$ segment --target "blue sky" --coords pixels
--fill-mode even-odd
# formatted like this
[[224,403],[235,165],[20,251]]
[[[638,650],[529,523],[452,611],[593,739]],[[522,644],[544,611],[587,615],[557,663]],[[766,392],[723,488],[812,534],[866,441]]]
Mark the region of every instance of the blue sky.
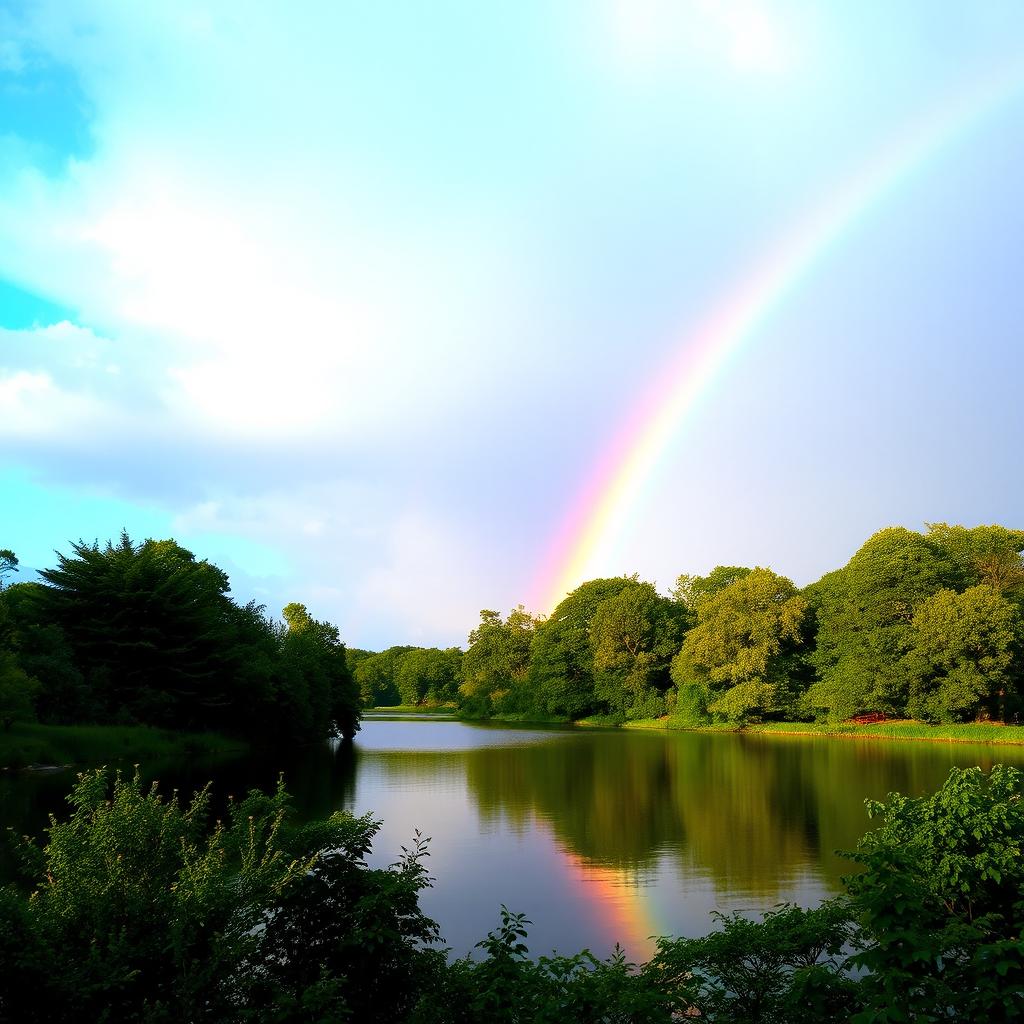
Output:
[[[172,536],[229,569],[238,598],[256,596],[273,610],[298,598],[357,645],[461,643],[480,609],[526,600],[559,523],[628,411],[683,336],[801,216],[867,160],[995,70],[1024,62],[1024,8],[1018,3],[817,4],[760,0],[593,0],[587,3],[322,4],[45,2],[0,3],[0,540],[37,567],[77,537]],[[889,523],[1024,521],[1020,473],[1024,209],[1018,184],[1024,151],[1024,87],[872,207],[753,338],[673,444],[602,571],[639,573],[666,588],[677,574],[723,563],[769,564],[803,584],[845,561],[866,535]]]

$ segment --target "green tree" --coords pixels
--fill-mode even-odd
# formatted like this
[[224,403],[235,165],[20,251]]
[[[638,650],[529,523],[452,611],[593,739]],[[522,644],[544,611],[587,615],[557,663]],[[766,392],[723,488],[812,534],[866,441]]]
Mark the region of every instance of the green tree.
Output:
[[791,708],[802,668],[796,654],[803,641],[802,631],[808,604],[789,580],[763,567],[742,574],[697,604],[697,624],[689,631],[671,669],[683,705],[699,710],[702,693],[708,711],[733,722],[780,713]]
[[0,595],[0,646],[14,653],[19,667],[39,683],[35,704],[39,719],[47,723],[70,723],[96,720],[99,711],[75,662],[74,653],[63,629],[47,618],[47,591],[42,584],[32,582],[9,585]]
[[5,651],[11,656],[6,661],[33,679],[35,717],[48,724],[94,721],[98,710],[90,700],[84,678],[75,664],[72,651],[62,628],[48,619],[46,604],[47,587],[35,582],[13,584],[0,591],[0,651]]
[[913,618],[912,646],[906,658],[910,682],[909,714],[927,721],[952,722],[974,719],[983,711],[990,717],[999,717],[1009,689],[1013,686],[1013,669],[1020,631],[1020,616],[1016,608],[988,584],[979,584],[960,594],[948,589],[940,590],[921,604]]
[[555,609],[551,616],[537,626],[532,642],[529,676],[529,688],[540,709],[548,714],[577,719],[597,710],[594,679],[594,655],[590,640],[591,623],[598,608],[605,600],[616,596],[634,583],[633,579],[621,577],[586,582],[567,595]]
[[41,572],[44,582],[6,587],[2,595],[9,621],[6,647],[15,652],[21,669],[40,681],[37,708],[46,722],[123,721],[190,729],[215,729],[242,733],[264,740],[280,738],[303,742],[323,737],[335,726],[346,736],[358,729],[359,699],[336,626],[314,620],[301,604],[286,608],[287,627],[270,619],[259,604],[238,605],[230,598],[228,578],[222,570],[170,540],[134,542],[124,532],[117,543],[74,544],[70,555],[58,554],[58,567]]
[[13,551],[9,549],[0,549],[0,591],[4,586],[6,577],[12,573],[18,571],[19,560]]
[[397,667],[401,657],[415,648],[408,646],[395,646],[378,653],[372,653],[357,662],[354,672],[355,678],[360,690],[363,705],[369,707],[398,705],[401,701],[396,678]]
[[355,675],[358,665],[363,661],[373,656],[376,652],[356,648],[346,645],[346,658],[350,671]]
[[678,577],[672,592],[672,597],[695,615],[699,604],[753,572],[750,568],[734,566],[717,566],[706,576],[702,576],[683,574]]
[[1024,561],[1021,554],[1024,550],[1024,531],[1010,529],[996,525],[970,528],[942,523],[928,524],[928,539],[951,558],[962,576],[961,585],[956,589],[964,589],[980,584],[986,584],[1004,595],[1024,600]]
[[433,648],[415,648],[399,656],[395,671],[395,683],[403,704],[418,704],[426,702],[432,704],[446,703],[457,699],[461,670],[462,652],[456,648],[444,650]]
[[531,702],[525,685],[529,669],[531,645],[538,621],[519,604],[503,621],[497,611],[482,610],[480,624],[469,634],[468,647],[462,659],[462,680],[460,692],[464,705],[472,712],[480,713],[527,710]]
[[602,601],[594,612],[590,632],[595,682],[595,694],[610,714],[633,718],[657,717],[665,713],[664,693],[670,685],[669,665],[681,642],[684,626],[683,616],[677,604],[659,595],[651,583],[631,581],[619,593]]
[[40,572],[46,583],[44,616],[62,628],[95,695],[110,714],[119,713],[147,723],[184,727],[203,727],[228,720],[227,708],[239,701],[226,662],[230,646],[228,578],[221,570],[169,540],[134,544],[124,532],[117,544],[73,544],[71,557],[58,554],[58,567]]
[[7,732],[16,721],[34,720],[35,716],[33,701],[39,689],[38,682],[21,669],[12,653],[0,650],[0,729]]
[[336,730],[349,739],[358,731],[361,702],[358,685],[350,671],[337,627],[332,624],[314,619],[303,604],[294,602],[287,605],[282,612],[287,628],[283,638],[283,655],[286,669],[291,669],[291,680],[296,689],[296,713],[302,723],[300,736],[323,737]]
[[820,679],[810,689],[806,698],[811,709],[832,719],[844,719],[864,712],[906,713],[910,681],[904,657],[913,646],[913,618],[919,606],[939,590],[957,583],[958,569],[943,548],[919,534],[902,528],[887,528],[870,537],[844,568],[828,574],[806,591],[817,620],[816,650],[812,658]]

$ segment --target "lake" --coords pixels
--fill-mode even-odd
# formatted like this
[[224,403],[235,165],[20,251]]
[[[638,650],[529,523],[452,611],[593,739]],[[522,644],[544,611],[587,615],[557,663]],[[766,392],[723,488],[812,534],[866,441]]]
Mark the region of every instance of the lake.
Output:
[[[862,801],[895,790],[917,795],[936,789],[954,765],[990,767],[999,761],[1024,767],[1024,748],[766,735],[673,733],[499,726],[433,718],[371,717],[352,744],[332,743],[314,751],[149,764],[145,774],[186,792],[212,777],[221,796],[271,784],[282,771],[303,816],[316,817],[338,809],[372,813],[383,821],[372,863],[392,863],[418,830],[431,837],[429,867],[437,882],[422,901],[456,955],[466,952],[497,923],[500,904],[528,915],[532,953],[573,952],[585,946],[604,956],[619,941],[633,959],[648,956],[654,934],[700,935],[711,929],[711,910],[759,912],[787,899],[808,906],[837,891],[848,864],[834,851],[852,848],[869,825]],[[41,774],[0,773],[0,824],[38,834],[51,810],[60,813],[74,773]]]

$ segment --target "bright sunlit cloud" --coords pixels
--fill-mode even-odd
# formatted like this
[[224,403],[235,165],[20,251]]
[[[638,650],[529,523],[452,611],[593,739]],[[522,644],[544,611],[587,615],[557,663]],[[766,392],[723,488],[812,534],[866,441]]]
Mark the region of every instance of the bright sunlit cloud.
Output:
[[625,70],[653,74],[688,66],[723,68],[740,73],[780,73],[788,71],[796,59],[796,25],[787,22],[784,14],[762,0],[612,0],[607,6],[609,48]]

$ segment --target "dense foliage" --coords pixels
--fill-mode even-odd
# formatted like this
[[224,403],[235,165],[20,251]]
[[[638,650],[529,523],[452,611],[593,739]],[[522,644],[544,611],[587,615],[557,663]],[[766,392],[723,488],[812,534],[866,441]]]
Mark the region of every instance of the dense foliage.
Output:
[[836,722],[859,716],[911,717],[926,722],[1017,721],[1024,706],[1024,532],[991,525],[971,529],[934,523],[923,535],[903,528],[887,528],[872,536],[844,566],[804,589],[765,567],[717,566],[705,576],[681,574],[667,598],[636,576],[588,581],[566,596],[548,618],[531,616],[521,605],[504,618],[497,611],[484,610],[463,654],[403,647],[364,657],[354,666],[367,704],[451,703],[467,715],[573,720],[592,718],[613,722],[669,716],[678,725],[794,720]]
[[987,778],[979,769],[954,769],[938,793],[915,799],[895,794],[868,809],[882,824],[861,841],[844,894],[810,910],[783,904],[756,920],[739,914],[714,915],[715,928],[703,938],[661,938],[649,963],[631,965],[620,951],[603,962],[586,951],[571,956],[529,957],[526,919],[501,907],[500,925],[469,956],[451,961],[441,947],[437,927],[419,909],[419,895],[431,882],[425,867],[427,841],[418,837],[389,869],[369,869],[364,862],[379,823],[341,813],[304,826],[294,822],[283,786],[269,796],[254,791],[213,821],[208,788],[186,803],[143,788],[138,778],[110,780],[104,771],[79,776],[67,821],[52,821],[46,846],[21,843],[25,886],[0,890],[0,1021],[394,1022],[398,1024],[593,1024],[600,1021],[663,1024],[692,1017],[722,1024],[801,1024],[808,1021],[888,1022],[1011,1021],[1024,1015],[1024,870],[1019,853],[1024,836],[1020,773],[998,765]]
[[370,706],[384,706],[449,703],[457,699],[461,673],[462,651],[457,648],[445,649],[395,646],[378,653],[356,650],[349,650],[349,663],[364,703]]
[[75,546],[36,582],[1,586],[19,568],[14,552],[0,550],[0,729],[34,716],[45,722],[143,723],[178,729],[232,729],[250,735],[313,740],[335,729],[351,735],[362,706],[450,705],[466,716],[620,722],[667,717],[680,726],[784,720],[836,722],[867,715],[929,722],[1019,721],[1024,705],[1024,532],[998,526],[966,527],[932,523],[925,533],[890,527],[870,537],[845,566],[802,589],[767,567],[717,566],[705,576],[681,574],[668,597],[635,576],[587,581],[566,596],[548,617],[534,616],[520,605],[506,614],[484,609],[463,650],[396,646],[380,652],[344,648],[335,627],[312,619],[301,605],[288,606],[282,624],[269,620],[262,607],[232,602],[225,573],[171,541]]
[[[226,573],[170,540],[135,543],[124,533],[116,544],[73,544],[70,555],[58,554],[57,567],[40,572],[43,581],[0,585],[0,729],[16,720],[35,717],[49,724],[88,723],[142,724],[182,730],[217,730],[239,733],[249,738],[305,741],[323,738],[335,730],[351,736],[358,727],[360,700],[336,626],[313,619],[302,604],[290,604],[284,611],[284,623],[274,622],[255,602],[242,606],[231,600]],[[8,550],[0,552],[0,579],[18,570],[17,558]]]

